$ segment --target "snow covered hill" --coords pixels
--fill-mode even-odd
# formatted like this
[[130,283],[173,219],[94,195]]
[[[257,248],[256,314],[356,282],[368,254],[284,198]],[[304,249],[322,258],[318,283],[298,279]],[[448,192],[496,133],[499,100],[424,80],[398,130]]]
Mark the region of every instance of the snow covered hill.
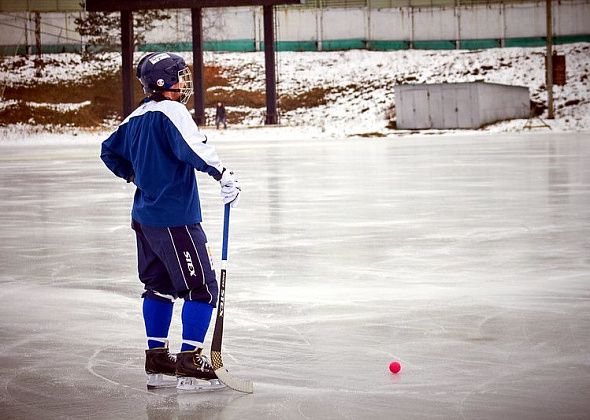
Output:
[[[298,97],[300,102],[292,103],[281,112],[280,122],[283,126],[318,129],[324,136],[376,135],[389,135],[400,131],[390,128],[395,117],[395,86],[404,83],[430,83],[480,81],[526,86],[530,91],[531,100],[545,105],[547,96],[544,71],[544,48],[504,48],[474,51],[462,50],[443,51],[413,50],[378,52],[359,50],[336,52],[282,52],[278,54],[278,93],[281,100]],[[120,66],[120,54],[108,52],[89,62],[74,54],[43,55],[44,67],[42,77],[36,77],[33,60],[20,57],[5,57],[0,63],[2,87],[29,84],[69,82],[117,71]],[[554,87],[556,119],[549,122],[555,130],[566,131],[590,129],[590,43],[578,43],[556,46],[557,52],[566,56],[567,85]],[[215,90],[216,97],[230,96],[235,89],[259,94],[264,92],[264,54],[260,53],[206,53],[204,65],[217,67],[227,82],[224,86],[208,86],[209,92]],[[240,127],[249,127],[263,124],[265,110],[263,106],[233,106],[229,103],[228,112],[242,115]],[[483,129],[489,131],[518,131],[523,129],[524,119],[493,124]],[[78,107],[93,107],[91,102],[71,98],[65,109],[74,110]],[[3,99],[0,103],[0,112],[5,112],[19,101]],[[310,102],[304,99],[312,93],[321,97]],[[182,53],[189,63],[193,60],[190,53]],[[29,107],[44,106],[28,100]],[[137,52],[134,59],[139,60],[142,54]]]

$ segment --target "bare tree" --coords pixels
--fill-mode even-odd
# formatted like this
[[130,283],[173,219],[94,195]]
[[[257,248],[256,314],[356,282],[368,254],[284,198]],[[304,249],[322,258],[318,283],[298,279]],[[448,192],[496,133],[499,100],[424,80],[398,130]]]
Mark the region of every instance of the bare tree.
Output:
[[[86,50],[90,53],[94,51],[115,50],[120,46],[120,14],[107,12],[87,12],[82,16],[75,19],[76,31],[86,39],[87,46],[95,47]],[[161,10],[141,10],[133,13],[134,35],[134,44],[139,45],[145,42],[145,33],[153,29],[157,21],[167,20],[172,17],[165,11]]]

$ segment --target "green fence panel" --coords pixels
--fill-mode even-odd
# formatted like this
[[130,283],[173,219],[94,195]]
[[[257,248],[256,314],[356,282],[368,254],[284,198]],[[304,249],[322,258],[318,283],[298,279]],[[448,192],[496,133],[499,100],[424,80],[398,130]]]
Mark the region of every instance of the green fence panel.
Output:
[[0,45],[0,55],[4,56],[21,55],[25,54],[25,46],[5,45]]
[[554,39],[554,43],[557,44],[564,44],[582,42],[590,42],[590,35],[573,35],[569,36],[563,36],[555,37]]
[[[456,42],[452,40],[427,40],[410,42],[406,40],[373,40],[369,41],[362,39],[340,39],[322,41],[322,50],[326,51],[360,49],[366,49],[378,51],[399,50],[410,49],[411,44],[413,49],[445,50],[456,49]],[[204,41],[203,46],[205,51],[244,52],[251,52],[256,51],[256,41],[249,39],[240,39],[236,40],[216,41]],[[192,42],[178,42],[176,43],[150,43],[138,46],[136,51],[176,51],[192,51]],[[318,41],[277,41],[275,47],[277,51],[318,51]],[[464,49],[478,49],[497,48],[501,47],[501,39],[468,39],[459,41],[459,48]],[[526,38],[508,38],[504,40],[504,47],[542,47],[546,45],[546,39],[542,37],[530,37]],[[79,53],[83,51],[83,45],[77,44],[57,44],[55,45],[42,45],[42,53]],[[579,35],[561,36],[554,38],[554,44],[564,44],[580,42],[590,42],[590,34]],[[26,54],[25,45],[0,45],[0,55],[5,56]],[[90,52],[111,51],[118,51],[118,46],[111,46],[106,48],[99,46],[86,46]],[[35,54],[37,48],[33,45],[29,45],[29,54]],[[259,42],[259,50],[264,51],[264,42]]]
[[404,50],[409,48],[409,41],[384,40],[375,40],[371,41],[367,41],[367,48],[371,50],[379,51],[398,50]]
[[541,37],[530,37],[528,38],[509,38],[505,39],[505,47],[538,47],[546,45],[546,39]]
[[[255,42],[252,40],[229,40],[227,41],[207,41],[203,42],[203,49],[207,51],[247,52],[255,51]],[[138,46],[137,51],[170,51],[175,52],[188,51],[192,51],[192,42],[179,42],[177,43],[150,43]]]
[[366,41],[363,39],[345,39],[343,40],[326,40],[322,41],[322,50],[327,51],[343,50],[358,49],[366,49]]
[[[83,49],[82,45],[76,44],[57,44],[53,45],[41,45],[41,53],[44,54],[69,53],[81,53]],[[17,46],[13,45],[0,45],[0,55],[4,56],[19,55],[24,55],[27,53],[25,45],[21,45]],[[34,55],[38,52],[35,46],[29,46],[28,54]]]
[[460,40],[459,44],[461,49],[478,49],[497,48],[501,47],[501,39],[470,39],[468,40]]
[[150,43],[138,46],[137,49],[138,51],[161,52],[175,52],[188,51],[192,50],[192,43],[188,42],[179,42],[177,43]]
[[240,39],[236,40],[216,41],[205,41],[203,44],[203,48],[208,51],[240,52],[251,52],[256,51],[256,46],[254,40],[246,39]]
[[297,52],[310,51],[317,51],[317,41],[278,41],[276,44],[276,51],[293,51]]
[[416,49],[439,50],[455,49],[456,45],[455,41],[449,40],[430,40],[426,41],[413,41],[413,48]]

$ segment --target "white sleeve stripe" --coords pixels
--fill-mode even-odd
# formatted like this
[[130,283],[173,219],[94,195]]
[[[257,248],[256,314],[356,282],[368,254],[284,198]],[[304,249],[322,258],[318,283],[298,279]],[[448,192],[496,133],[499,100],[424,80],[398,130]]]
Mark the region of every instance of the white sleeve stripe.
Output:
[[[161,110],[175,126],[194,153],[208,165],[216,169],[221,172],[223,167],[219,158],[213,146],[203,143],[207,140],[206,136],[199,132],[188,111],[183,104],[181,109],[178,103],[170,101],[164,101],[159,103],[161,105]],[[180,114],[186,112],[186,115]]]
[[[207,139],[205,135],[199,132],[190,115],[185,106],[177,102],[171,101],[163,101],[159,102],[151,101],[141,105],[130,114],[120,125],[126,124],[132,118],[140,116],[149,112],[162,112],[176,128],[194,153],[209,166],[213,167],[221,173],[224,167],[213,146],[204,143]],[[189,116],[184,115],[180,114],[186,112]]]
[[211,146],[204,143],[199,139],[189,138],[187,139],[185,136],[187,143],[194,153],[202,159],[207,165],[215,168],[221,173],[223,169],[222,164],[214,148]]

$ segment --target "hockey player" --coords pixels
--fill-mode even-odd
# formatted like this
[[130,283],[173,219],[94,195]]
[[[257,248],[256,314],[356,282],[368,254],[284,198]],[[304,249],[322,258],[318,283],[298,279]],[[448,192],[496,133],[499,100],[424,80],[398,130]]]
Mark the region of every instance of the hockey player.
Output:
[[[109,169],[117,176],[135,184],[136,188],[132,210],[132,228],[136,234],[139,278],[144,285],[143,302],[143,315],[147,337],[145,370],[148,375],[148,388],[174,385],[172,377],[194,378],[216,384],[216,376],[207,358],[202,353],[203,343],[218,296],[218,285],[210,261],[206,236],[200,224],[202,220],[195,170],[206,173],[221,183],[221,193],[224,204],[237,205],[241,189],[233,173],[223,166],[214,148],[207,144],[207,139],[198,129],[185,105],[193,93],[191,73],[182,57],[171,53],[152,53],[143,57],[138,64],[136,74],[143,87],[146,97],[141,103],[102,144],[101,158]],[[182,347],[176,358],[168,351],[168,334],[172,316],[174,301],[178,298],[184,299],[182,310]]]

